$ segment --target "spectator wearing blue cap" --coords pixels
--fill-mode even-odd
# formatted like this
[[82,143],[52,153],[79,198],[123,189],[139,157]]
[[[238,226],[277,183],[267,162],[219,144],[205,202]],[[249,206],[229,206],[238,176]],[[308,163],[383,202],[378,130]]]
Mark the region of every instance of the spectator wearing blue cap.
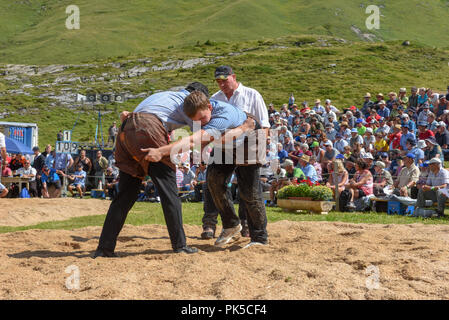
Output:
[[356,120],[356,128],[358,132],[359,135],[362,136],[365,134],[367,128],[364,125],[364,120],[360,118]]
[[414,159],[415,165],[418,165],[424,161],[425,155],[423,150],[417,146],[417,143],[415,139],[411,138],[406,141],[406,146],[405,153],[408,154],[412,154],[414,155]]
[[412,188],[415,187],[419,179],[420,172],[419,168],[415,164],[415,156],[413,153],[409,153],[403,158],[404,166],[399,174],[397,179],[394,184],[394,189],[393,193],[399,196],[410,197]]
[[401,127],[402,133],[400,140],[400,146],[401,150],[408,150],[406,144],[406,142],[410,139],[415,139],[415,135],[409,131],[409,127],[408,124],[406,124]]
[[432,158],[429,162],[429,166],[430,170],[425,184],[419,189],[418,194],[416,206],[420,208],[425,207],[425,200],[432,200],[433,202],[437,202],[437,212],[438,216],[444,216],[444,212],[445,204],[447,197],[442,193],[442,189],[446,189],[449,184],[449,171],[448,171],[441,167],[442,161],[438,158]]

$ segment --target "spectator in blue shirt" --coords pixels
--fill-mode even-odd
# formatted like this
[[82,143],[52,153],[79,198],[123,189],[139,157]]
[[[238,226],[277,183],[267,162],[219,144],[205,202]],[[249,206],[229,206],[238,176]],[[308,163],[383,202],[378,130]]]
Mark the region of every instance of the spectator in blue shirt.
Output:
[[386,104],[384,100],[381,100],[378,105],[379,105],[379,109],[377,113],[378,113],[379,116],[385,118],[389,117],[390,113],[390,111],[387,107],[386,109]]
[[304,174],[312,183],[316,183],[318,180],[318,176],[315,168],[309,163],[310,159],[310,157],[304,154],[299,158],[299,166],[301,170],[302,170]]
[[73,180],[73,183],[68,186],[68,191],[72,194],[70,195],[74,196],[73,189],[75,189],[78,191],[80,198],[83,198],[85,187],[86,172],[82,170],[82,165],[80,162],[76,167],[76,172],[75,170],[74,174],[69,176],[69,179]]
[[277,144],[278,150],[277,155],[281,164],[282,163],[288,158],[288,152],[283,149],[283,145],[280,143]]
[[415,135],[409,131],[409,129],[408,125],[403,125],[401,129],[402,130],[402,134],[400,140],[400,145],[402,150],[408,150],[406,144],[406,143],[409,139],[414,140],[415,140]]
[[44,198],[50,198],[49,189],[50,186],[54,186],[55,190],[54,197],[59,197],[61,193],[61,182],[56,170],[57,169],[51,168],[50,168],[46,165],[44,165],[41,178],[42,188],[42,194]]
[[424,156],[425,158],[424,151],[417,146],[417,143],[415,139],[408,139],[406,142],[406,149],[406,153],[410,153],[414,155],[414,159],[415,165],[418,165],[424,161]]

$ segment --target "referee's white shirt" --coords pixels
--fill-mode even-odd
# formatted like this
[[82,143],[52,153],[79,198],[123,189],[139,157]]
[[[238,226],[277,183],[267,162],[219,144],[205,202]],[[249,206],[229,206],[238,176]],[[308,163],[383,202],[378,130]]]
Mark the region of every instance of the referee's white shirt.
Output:
[[243,111],[252,114],[260,123],[264,127],[270,128],[268,111],[262,96],[257,90],[247,87],[246,87],[240,83],[238,87],[234,92],[230,99],[228,100],[225,94],[221,90],[215,93],[210,99],[226,102],[231,104],[237,107]]
[[5,139],[5,135],[4,134],[0,132],[0,148],[2,148],[6,147]]

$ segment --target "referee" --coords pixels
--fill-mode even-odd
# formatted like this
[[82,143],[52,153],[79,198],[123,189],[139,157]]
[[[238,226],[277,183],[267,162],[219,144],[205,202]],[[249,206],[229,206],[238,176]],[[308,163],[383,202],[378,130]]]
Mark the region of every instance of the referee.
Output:
[[[230,66],[218,66],[215,71],[215,78],[220,90],[213,95],[211,99],[225,102],[237,107],[241,110],[254,116],[256,121],[261,124],[262,128],[266,129],[268,138],[268,130],[270,127],[268,111],[262,96],[257,90],[245,86],[241,83],[237,82],[235,74]],[[217,222],[218,211],[213,201],[207,186],[205,183],[203,191],[204,193],[204,215],[202,220],[203,224],[203,231],[201,235],[202,239],[210,239],[214,238]],[[240,202],[239,207],[239,217],[241,221],[242,227],[241,235],[245,237],[249,237],[249,230],[247,220],[247,209],[244,204],[244,202]],[[212,171],[208,169],[214,164],[209,165],[207,172]],[[260,169],[257,174],[260,175]]]

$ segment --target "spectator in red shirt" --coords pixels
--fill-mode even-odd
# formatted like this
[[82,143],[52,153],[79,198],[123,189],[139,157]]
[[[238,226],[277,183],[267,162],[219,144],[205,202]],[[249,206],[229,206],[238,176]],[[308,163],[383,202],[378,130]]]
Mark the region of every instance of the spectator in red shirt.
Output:
[[427,128],[427,123],[425,122],[419,122],[418,125],[418,136],[419,140],[425,140],[429,138],[430,137],[434,137],[434,132]]
[[397,124],[395,124],[393,129],[393,133],[389,135],[390,146],[390,150],[395,149],[397,149],[397,151],[400,147],[400,140],[402,135],[401,130],[401,125]]

